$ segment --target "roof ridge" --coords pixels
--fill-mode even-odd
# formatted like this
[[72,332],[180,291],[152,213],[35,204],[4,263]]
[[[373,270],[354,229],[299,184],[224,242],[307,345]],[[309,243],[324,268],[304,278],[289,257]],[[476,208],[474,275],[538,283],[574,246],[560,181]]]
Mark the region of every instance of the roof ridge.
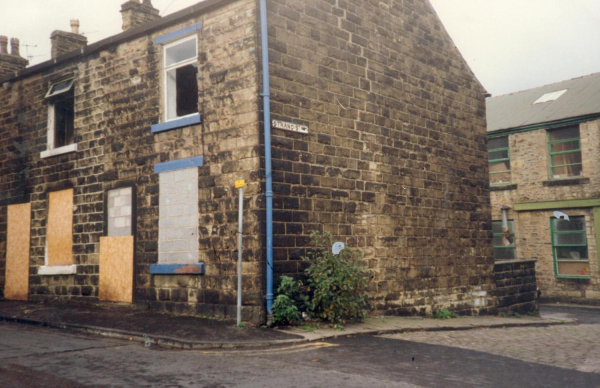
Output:
[[572,81],[583,78],[595,76],[599,76],[600,72],[595,72],[597,73],[593,73],[572,78],[552,83],[526,89],[521,90],[496,96],[490,97],[490,99],[492,99],[509,96],[519,94],[521,93],[543,88],[550,86]]

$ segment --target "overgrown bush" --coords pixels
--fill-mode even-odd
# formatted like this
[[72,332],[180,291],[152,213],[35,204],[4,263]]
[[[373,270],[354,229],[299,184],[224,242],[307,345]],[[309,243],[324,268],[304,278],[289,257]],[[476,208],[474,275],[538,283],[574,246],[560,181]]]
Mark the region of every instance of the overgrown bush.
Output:
[[342,323],[347,320],[359,321],[365,318],[368,308],[368,300],[367,291],[369,279],[360,254],[347,247],[335,256],[330,249],[333,243],[331,234],[322,235],[314,232],[311,237],[316,249],[310,252],[303,259],[310,263],[306,270],[308,291],[310,295],[308,314],[314,317],[327,320],[333,323]]
[[273,309],[273,320],[274,324],[279,325],[294,324],[298,320],[299,314],[298,309],[292,300],[286,295],[278,295],[275,299],[272,307]]
[[273,306],[273,319],[275,324],[293,324],[299,319],[299,309],[297,305],[305,296],[302,291],[303,286],[302,282],[296,281],[292,278],[288,276],[282,276],[280,284],[277,290],[277,296],[274,301]]
[[343,323],[347,320],[358,321],[364,319],[368,310],[368,300],[367,291],[369,278],[359,253],[347,247],[335,256],[331,250],[333,240],[330,234],[322,235],[313,231],[311,237],[315,248],[302,258],[310,264],[305,271],[306,279],[306,284],[286,276],[281,276],[281,282],[277,290],[278,295],[273,305],[274,324],[281,324],[295,323],[299,319],[300,313],[304,313],[311,318],[326,320],[334,324]]

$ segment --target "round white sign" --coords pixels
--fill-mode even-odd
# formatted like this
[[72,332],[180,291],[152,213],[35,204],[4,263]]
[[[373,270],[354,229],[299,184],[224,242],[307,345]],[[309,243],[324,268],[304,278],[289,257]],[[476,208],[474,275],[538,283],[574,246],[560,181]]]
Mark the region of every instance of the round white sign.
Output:
[[332,250],[333,254],[337,255],[338,254],[345,248],[345,244],[342,242],[335,242],[332,247]]

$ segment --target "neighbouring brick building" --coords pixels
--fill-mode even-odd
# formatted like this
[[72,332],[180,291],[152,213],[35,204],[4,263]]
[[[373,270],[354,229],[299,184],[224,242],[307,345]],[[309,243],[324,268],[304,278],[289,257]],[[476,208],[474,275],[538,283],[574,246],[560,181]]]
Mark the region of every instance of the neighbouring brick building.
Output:
[[[78,22],[72,21],[72,32],[53,32],[54,59],[26,69],[17,51],[0,53],[0,271],[0,289],[6,298],[39,300],[130,301],[170,312],[235,317],[237,213],[235,179],[246,179],[243,251],[244,320],[264,320],[266,255],[265,166],[259,0],[208,0],[161,19],[149,1],[130,0],[122,6],[124,33],[90,45],[78,33]],[[283,123],[272,129],[274,275],[301,273],[311,231],[328,232],[363,253],[373,277],[371,291],[376,309],[392,314],[426,314],[443,306],[466,314],[491,312],[497,308],[490,240],[490,204],[485,142],[485,93],[443,27],[428,1],[303,0],[268,0],[267,5],[272,118]],[[17,73],[11,64],[22,63]]]
[[[600,240],[600,125],[600,74],[591,75],[533,89],[487,99],[488,138],[494,242],[494,255],[497,261],[536,260],[537,283],[542,300],[600,304],[600,252],[596,243]],[[504,211],[506,225],[501,225]],[[567,214],[568,219],[559,213]]]

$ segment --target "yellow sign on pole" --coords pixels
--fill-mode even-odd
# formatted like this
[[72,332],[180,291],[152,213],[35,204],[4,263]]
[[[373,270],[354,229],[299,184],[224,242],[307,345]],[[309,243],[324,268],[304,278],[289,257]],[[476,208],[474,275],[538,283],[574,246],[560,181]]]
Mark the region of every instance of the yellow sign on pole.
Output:
[[235,188],[241,188],[245,187],[245,180],[239,180],[235,181]]

